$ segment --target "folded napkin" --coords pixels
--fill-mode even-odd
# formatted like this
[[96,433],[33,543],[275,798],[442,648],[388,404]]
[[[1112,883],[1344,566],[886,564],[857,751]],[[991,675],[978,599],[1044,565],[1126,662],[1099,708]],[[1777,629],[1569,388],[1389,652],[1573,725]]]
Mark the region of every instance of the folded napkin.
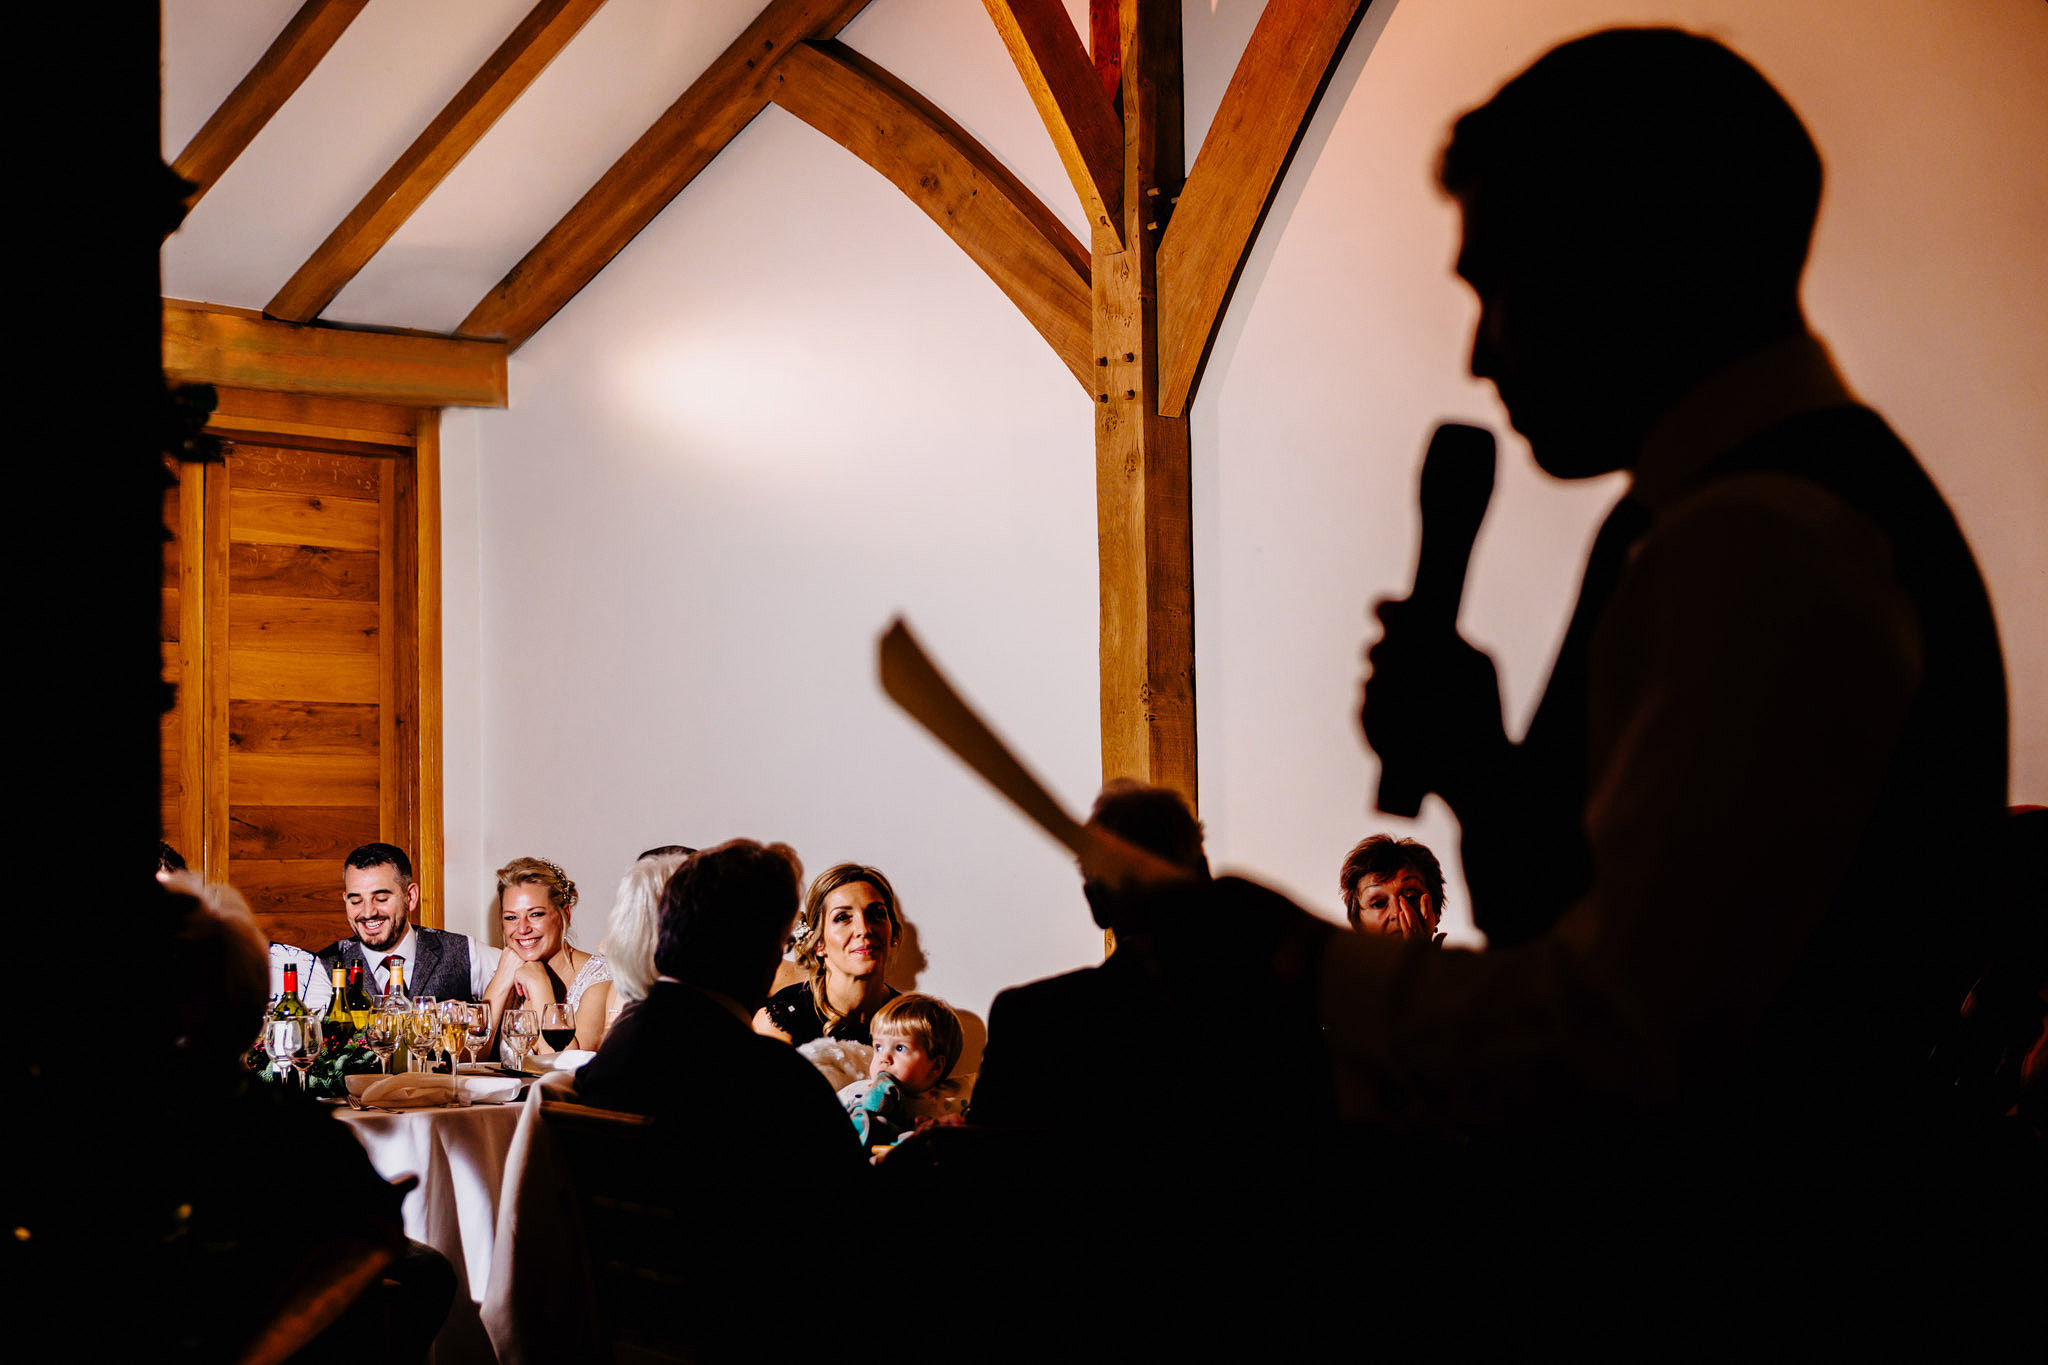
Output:
[[555,1054],[543,1055],[528,1054],[522,1068],[529,1074],[543,1074],[556,1071],[571,1072],[581,1067],[595,1057],[596,1053],[592,1050],[570,1049]]
[[350,1076],[348,1080],[350,1092],[364,1105],[382,1109],[463,1106],[473,1103],[505,1103],[517,1097],[523,1083],[517,1079],[476,1076],[452,1077],[414,1073],[385,1076]]

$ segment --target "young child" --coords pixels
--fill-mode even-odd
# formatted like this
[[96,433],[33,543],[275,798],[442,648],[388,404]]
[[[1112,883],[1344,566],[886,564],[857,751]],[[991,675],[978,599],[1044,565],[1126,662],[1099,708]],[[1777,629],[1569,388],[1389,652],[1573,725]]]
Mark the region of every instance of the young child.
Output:
[[939,1119],[962,1111],[969,1088],[949,1075],[963,1052],[963,1032],[958,1017],[942,1000],[915,992],[893,998],[878,1011],[869,1025],[875,1051],[866,1078],[848,1085],[838,1092],[865,1146],[871,1148],[889,1146],[917,1127],[919,1119]]

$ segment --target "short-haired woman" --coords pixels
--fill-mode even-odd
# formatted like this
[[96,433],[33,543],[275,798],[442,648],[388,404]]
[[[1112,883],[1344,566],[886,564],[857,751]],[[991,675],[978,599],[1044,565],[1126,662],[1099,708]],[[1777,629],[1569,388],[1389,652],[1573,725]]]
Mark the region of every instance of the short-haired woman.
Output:
[[884,980],[889,957],[903,934],[898,900],[885,875],[872,867],[844,862],[825,871],[812,884],[805,900],[797,958],[809,977],[774,993],[754,1018],[756,1032],[799,1045],[821,1037],[868,1044],[870,1023],[878,1009],[897,993]]

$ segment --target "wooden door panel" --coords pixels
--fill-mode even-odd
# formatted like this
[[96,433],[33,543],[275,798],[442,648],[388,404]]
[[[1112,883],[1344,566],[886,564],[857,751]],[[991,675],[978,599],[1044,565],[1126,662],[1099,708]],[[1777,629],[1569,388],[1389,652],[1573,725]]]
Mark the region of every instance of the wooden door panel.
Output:
[[343,550],[301,545],[236,543],[229,548],[228,569],[232,590],[238,594],[263,594],[374,602],[379,600],[378,556],[375,551]]
[[229,515],[233,539],[243,543],[300,545],[376,551],[380,542],[379,504],[375,501],[236,488],[230,494]]
[[267,649],[310,653],[377,654],[380,624],[378,603],[234,593],[229,598],[230,648]]
[[344,498],[374,503],[379,500],[384,473],[383,462],[323,451],[240,444],[236,448],[236,485],[242,490],[300,494],[318,498]]
[[230,812],[230,856],[236,860],[265,861],[288,860],[324,860],[333,872],[333,885],[339,895],[341,862],[351,850],[379,838],[378,811],[373,807],[309,807],[237,805]]
[[229,649],[227,666],[233,700],[378,703],[379,697],[379,660],[375,654],[335,654],[274,651],[259,649]]
[[230,753],[374,754],[378,743],[378,708],[370,704],[242,700],[229,702]]
[[366,755],[308,754],[243,754],[230,756],[228,772],[228,798],[231,819],[236,808],[243,806],[364,807],[374,810],[379,805],[380,767],[376,753]]

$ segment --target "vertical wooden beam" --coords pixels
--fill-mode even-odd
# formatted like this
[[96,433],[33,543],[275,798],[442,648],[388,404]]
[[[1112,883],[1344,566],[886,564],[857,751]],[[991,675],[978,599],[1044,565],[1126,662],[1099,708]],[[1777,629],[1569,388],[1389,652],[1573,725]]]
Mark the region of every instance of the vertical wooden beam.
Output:
[[414,852],[416,873],[422,886],[422,906],[431,928],[445,924],[442,666],[440,411],[421,410],[416,433],[413,488],[416,513],[415,670],[417,681],[414,731],[417,760],[417,846]]
[[1126,776],[1179,791],[1193,806],[1197,792],[1189,444],[1186,418],[1159,416],[1156,252],[1166,214],[1184,176],[1180,0],[1122,0],[1119,35],[1124,133],[1123,240],[1098,227],[1092,265],[1097,397],[1095,430],[1100,568],[1101,709],[1103,778]]
[[203,745],[206,765],[204,835],[198,852],[182,850],[191,866],[199,869],[208,881],[231,881],[232,869],[229,854],[229,659],[230,469],[226,462],[208,467],[204,479],[204,527],[201,540],[205,562],[204,627],[202,633],[205,655]]
[[[179,670],[180,705],[179,776],[180,783],[179,828],[165,832],[191,866],[204,874],[209,814],[214,797],[207,782],[212,769],[207,748],[209,705],[208,595],[211,548],[207,536],[207,464],[192,462],[178,464],[179,496]],[[224,583],[214,589],[224,595]]]

